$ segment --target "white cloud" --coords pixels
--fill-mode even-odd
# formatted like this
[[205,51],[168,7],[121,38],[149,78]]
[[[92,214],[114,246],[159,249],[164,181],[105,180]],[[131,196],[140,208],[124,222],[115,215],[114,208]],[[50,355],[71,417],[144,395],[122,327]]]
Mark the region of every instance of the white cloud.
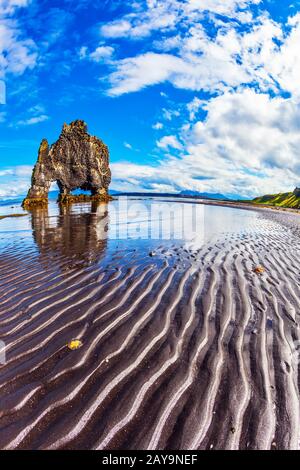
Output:
[[[289,18],[286,25],[273,21],[267,13],[263,13],[255,19],[249,14],[249,10],[244,10],[242,14],[247,15],[247,28],[240,28],[239,22],[233,21],[223,22],[213,16],[216,28],[216,36],[212,37],[207,25],[200,20],[204,10],[231,15],[238,20],[241,13],[238,8],[246,8],[248,4],[260,2],[210,1],[188,1],[179,5],[176,0],[169,0],[165,2],[148,2],[146,11],[127,16],[132,23],[138,20],[140,34],[147,29],[151,32],[155,25],[156,18],[161,16],[161,9],[175,11],[175,29],[169,23],[166,36],[160,29],[160,42],[148,40],[148,51],[143,50],[135,56],[122,58],[111,63],[114,69],[108,77],[109,87],[108,94],[114,96],[137,91],[149,86],[167,82],[178,88],[219,94],[243,86],[258,85],[261,91],[273,90],[277,95],[283,90],[300,99],[300,89],[297,84],[300,73],[300,56],[298,52],[300,37],[300,13]],[[130,33],[126,32],[126,37],[132,39],[132,27]]]
[[[138,91],[150,86],[167,82],[180,89],[194,91],[198,94],[186,104],[172,108],[168,97],[168,109],[161,109],[163,124],[158,121],[152,128],[159,130],[166,128],[163,137],[155,143],[164,157],[154,166],[138,165],[127,162],[112,164],[113,188],[127,190],[178,191],[184,189],[250,196],[282,190],[291,190],[294,185],[299,185],[300,169],[298,154],[300,146],[300,90],[298,83],[300,72],[300,14],[291,17],[286,25],[272,20],[270,15],[262,12],[255,19],[248,7],[261,1],[257,0],[148,0],[144,2],[131,2],[131,12],[116,20],[100,27],[101,34],[115,43],[118,38],[135,41],[135,49],[130,47],[131,56],[116,60],[113,45],[100,44],[92,53],[86,46],[79,50],[79,58],[108,63],[113,72],[108,76],[108,95],[115,96]],[[0,68],[20,73],[23,67],[35,66],[35,45],[22,36],[19,25],[12,18],[5,16],[7,30],[0,31],[0,41],[6,42],[5,50],[0,48]],[[43,111],[18,124],[29,125],[47,118]],[[4,2],[0,1],[0,15],[5,3],[10,3],[10,13],[18,2]],[[201,108],[206,114],[205,120],[196,122]],[[199,98],[201,91],[207,92],[209,97],[206,102]],[[291,98],[284,99],[283,90],[291,94]],[[17,44],[17,50],[9,49],[9,44]],[[174,122],[181,122],[178,130],[174,130]],[[204,15],[211,23],[203,22]],[[226,22],[218,14],[227,16]],[[139,40],[147,37],[147,43]],[[125,141],[125,147],[132,148]]]
[[[228,93],[213,100],[207,105],[207,119],[203,122],[199,122],[194,126],[190,135],[186,142],[187,155],[183,163],[195,174],[214,177],[213,186],[223,191],[230,192],[237,192],[250,195],[282,190],[291,190],[300,176],[300,165],[296,150],[300,145],[300,107],[291,100],[285,100],[281,98],[271,99],[269,95],[257,93],[253,90],[245,90],[238,93]],[[211,181],[204,183],[211,187]]]
[[261,3],[261,0],[188,0],[185,9],[189,13],[201,10],[207,10],[213,13],[229,16],[235,16],[241,9],[245,9],[250,5],[257,4]]
[[161,149],[167,150],[171,148],[179,150],[182,150],[183,148],[182,144],[178,141],[177,137],[172,135],[168,135],[170,136],[165,136],[158,141],[157,142],[157,147],[159,147]]
[[200,20],[205,12],[209,12],[213,15],[221,14],[236,18],[242,21],[249,21],[253,16],[248,12],[241,12],[241,10],[252,4],[259,4],[261,0],[187,0],[185,3],[180,0],[147,0],[142,6],[139,2],[132,3],[132,12],[120,19],[103,25],[100,30],[103,36],[109,38],[116,38],[129,37],[133,39],[138,39],[147,37],[154,31],[159,30],[161,34],[176,28],[177,23],[183,24],[192,20],[195,21]]
[[33,106],[29,109],[30,114],[31,113],[38,114],[45,113],[45,109],[43,105],[39,104],[37,104]]
[[96,50],[89,55],[90,59],[96,62],[100,62],[108,59],[111,58],[114,52],[114,48],[110,46],[100,46],[96,48]]
[[37,116],[32,117],[24,120],[20,120],[17,122],[17,126],[28,126],[37,124],[48,120],[49,118],[49,116],[44,114],[43,115]]
[[4,170],[0,170],[0,177],[1,177],[13,174],[13,171],[10,169],[6,169]]
[[[161,118],[167,122],[179,116],[181,129],[168,131],[157,143],[157,147],[167,153],[156,168],[134,165],[127,170],[121,163],[117,170],[116,177],[120,184],[152,190],[156,187],[174,189],[194,189],[199,191],[231,193],[249,196],[282,190],[291,190],[294,185],[299,184],[300,174],[298,151],[300,144],[300,91],[298,80],[300,73],[300,13],[289,18],[286,25],[273,20],[269,14],[261,11],[258,17],[254,17],[249,6],[262,3],[258,0],[251,1],[219,0],[188,0],[184,2],[173,0],[149,0],[144,3],[135,3],[130,13],[115,21],[102,27],[101,32],[107,37],[134,39],[138,53],[110,63],[114,70],[108,77],[108,94],[115,96],[138,91],[150,86],[167,82],[180,89],[208,93],[207,101],[195,96],[186,106],[174,105],[174,109],[163,109]],[[205,112],[206,120],[196,122],[200,110]],[[170,157],[175,150],[180,151],[180,157]],[[147,46],[136,40],[147,37]],[[202,21],[205,15],[211,24]],[[228,16],[226,21],[217,14]],[[158,122],[153,128],[161,128]],[[123,180],[118,178],[119,170]]]
[[101,29],[101,34],[106,37],[114,38],[121,37],[125,35],[130,31],[131,27],[131,25],[129,21],[123,20],[112,22],[110,23],[102,26]]
[[147,86],[152,85],[166,81],[179,70],[184,70],[186,66],[182,59],[166,54],[147,53],[136,57],[124,59],[118,62],[116,71],[110,75],[110,79],[111,87],[108,93],[112,96],[117,96],[126,93],[137,91]]
[[[275,192],[292,190],[300,181],[300,164],[298,156],[300,145],[300,105],[296,105],[293,101],[280,98],[272,99],[266,94],[257,93],[253,90],[243,90],[237,93],[227,93],[207,103],[207,119],[203,122],[197,122],[181,135],[182,140],[180,157],[169,157],[161,162],[155,167],[121,164],[113,168],[113,175],[115,187],[123,186],[126,190],[141,189],[154,190],[154,186],[162,190],[179,191],[184,189],[240,195],[248,197]],[[162,149],[171,149],[176,141],[176,136],[166,136],[160,141]]]
[[32,175],[32,166],[28,165],[19,165],[8,171],[10,171],[14,172],[12,173],[19,177],[31,177]]
[[[0,198],[12,198],[21,195],[25,195],[30,185],[30,180],[32,172],[32,166],[22,165],[9,168],[5,168],[0,171]],[[3,176],[4,182],[1,179]]]
[[[228,92],[211,100],[206,106],[207,115],[206,120],[188,124],[179,134],[180,141],[176,135],[166,135],[157,142],[159,148],[169,154],[155,165],[139,165],[129,162],[111,163],[113,179],[112,188],[127,191],[137,190],[175,192],[188,189],[204,192],[217,192],[253,197],[257,195],[292,190],[294,186],[299,185],[300,175],[300,162],[298,156],[300,145],[300,104],[295,103],[293,99],[272,98],[267,94],[248,89],[235,92]],[[16,191],[22,192],[29,186],[31,167],[18,167],[12,170]],[[10,186],[4,187],[1,183],[2,194]],[[173,152],[179,152],[179,156],[175,157]],[[12,169],[3,169],[9,172],[9,178]],[[23,183],[18,190],[18,181]]]
[[189,112],[189,117],[190,121],[193,121],[195,118],[197,114],[201,107],[205,109],[206,105],[206,101],[202,100],[201,100],[197,97],[195,97],[189,104],[188,102],[187,108]]
[[92,52],[89,51],[88,47],[84,46],[80,48],[78,53],[80,61],[81,60],[90,60],[97,63],[110,63],[111,60],[114,54],[114,47],[101,44]]
[[164,126],[163,125],[161,122],[158,122],[156,123],[151,127],[156,130],[160,130],[163,129]]
[[27,68],[31,69],[36,65],[37,57],[37,49],[35,43],[30,39],[25,37],[17,20],[13,16],[13,14],[17,8],[28,6],[30,2],[26,0],[2,0],[0,3],[0,78],[4,78],[7,73],[12,73],[18,75],[22,74]]
[[10,14],[14,12],[16,8],[25,7],[27,7],[31,1],[32,0],[0,0],[0,15],[6,14]]
[[251,77],[245,70],[232,61],[226,61],[220,50],[220,55],[217,59],[208,56],[184,58],[178,57],[168,54],[158,54],[151,52],[132,58],[127,58],[119,61],[116,65],[116,71],[110,75],[109,79],[111,86],[108,92],[111,96],[118,96],[126,93],[138,91],[148,86],[158,84],[167,81],[171,83],[178,88],[200,91],[200,90],[211,91],[213,90],[222,92],[228,87],[235,87],[243,83],[250,83]]
[[127,142],[124,142],[124,147],[128,149],[132,150],[132,148],[133,148],[131,144]]
[[88,47],[84,46],[82,46],[79,51],[79,57],[81,60],[85,59],[88,55]]
[[174,118],[180,116],[180,112],[178,110],[174,109],[169,109],[163,108],[162,111],[162,116],[165,120],[170,121]]
[[300,90],[298,84],[300,73],[300,57],[299,53],[300,31],[300,13],[290,19],[289,22],[291,29],[290,33],[282,39],[282,46],[274,51],[274,53],[267,51],[260,53],[261,59],[258,64],[258,66],[265,70],[268,75],[273,77],[280,84],[281,88],[289,92],[300,100]]
[[[148,86],[165,82],[169,82],[178,88],[199,91],[203,90],[213,93],[222,93],[228,89],[232,89],[242,85],[249,85],[258,82],[262,89],[276,89],[276,82],[287,88],[286,74],[291,77],[285,70],[290,60],[294,67],[294,74],[291,79],[295,79],[298,73],[298,62],[300,67],[300,60],[296,54],[300,28],[298,23],[286,38],[284,43],[280,48],[273,39],[283,40],[283,32],[280,26],[268,18],[263,16],[252,25],[251,29],[243,32],[238,32],[235,25],[231,23],[220,29],[213,41],[201,23],[191,23],[189,28],[183,34],[180,40],[180,46],[176,54],[167,52],[167,47],[164,53],[148,52],[132,57],[119,60],[114,63],[115,71],[108,77],[110,85],[109,94],[115,96],[140,90]],[[290,81],[296,90],[295,81]]]

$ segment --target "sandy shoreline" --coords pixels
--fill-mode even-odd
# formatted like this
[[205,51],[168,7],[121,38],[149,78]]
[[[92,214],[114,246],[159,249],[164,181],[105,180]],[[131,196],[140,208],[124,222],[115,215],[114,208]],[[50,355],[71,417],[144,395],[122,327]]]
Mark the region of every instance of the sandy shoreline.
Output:
[[200,203],[206,205],[218,206],[225,207],[235,208],[247,210],[268,211],[272,211],[288,213],[295,214],[300,214],[300,210],[286,207],[258,204],[253,204],[245,202],[245,203],[231,201],[213,200],[204,199],[200,201],[201,200],[194,199],[194,203]]
[[[299,445],[299,410],[298,351],[300,336],[298,321],[300,302],[299,271],[299,229],[297,215],[264,210],[253,230],[240,234],[228,234],[219,240],[194,251],[178,246],[158,246],[152,257],[148,251],[127,249],[122,245],[111,251],[93,242],[93,234],[77,227],[76,241],[81,236],[81,246],[74,246],[74,228],[68,231],[68,242],[54,230],[43,239],[43,230],[34,234],[39,250],[20,241],[8,244],[0,259],[0,339],[7,345],[7,364],[0,366],[0,449],[297,449]],[[83,347],[71,352],[66,345],[72,338],[81,338]],[[264,274],[253,273],[253,267],[264,266]],[[80,251],[85,246],[88,253]]]

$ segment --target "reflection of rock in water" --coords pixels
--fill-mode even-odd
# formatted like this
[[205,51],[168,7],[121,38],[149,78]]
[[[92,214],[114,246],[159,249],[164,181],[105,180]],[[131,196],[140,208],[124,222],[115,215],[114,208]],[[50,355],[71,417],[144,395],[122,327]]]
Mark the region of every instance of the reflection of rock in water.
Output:
[[41,254],[47,262],[61,257],[62,265],[66,270],[76,267],[81,267],[98,262],[102,257],[107,245],[108,217],[107,204],[102,204],[92,203],[86,211],[82,211],[86,206],[80,208],[80,212],[76,212],[77,206],[63,206],[59,207],[59,215],[49,216],[48,208],[36,208],[32,213],[32,220],[33,236]]

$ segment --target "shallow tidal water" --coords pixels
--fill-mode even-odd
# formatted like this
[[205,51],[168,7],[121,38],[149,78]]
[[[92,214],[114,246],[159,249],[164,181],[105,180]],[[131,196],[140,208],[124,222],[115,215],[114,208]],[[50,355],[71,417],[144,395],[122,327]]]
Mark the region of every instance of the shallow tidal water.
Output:
[[[242,234],[252,230],[259,230],[258,220],[259,216],[255,211],[248,211],[226,207],[210,206],[197,203],[191,199],[151,198],[137,198],[129,197],[116,200],[107,204],[98,204],[84,203],[62,208],[52,199],[47,209],[36,209],[30,212],[24,210],[18,205],[0,205],[0,215],[25,214],[25,217],[8,217],[0,221],[0,248],[5,249],[5,244],[21,240],[26,244],[31,242],[38,249],[43,245],[55,240],[61,248],[66,250],[65,255],[71,249],[73,253],[79,255],[85,252],[88,258],[89,250],[103,252],[103,250],[115,249],[117,243],[123,243],[131,249],[133,245],[147,249],[161,244],[167,247],[173,244],[195,249],[201,248],[204,244],[231,234]],[[261,230],[267,229],[262,226]]]
[[[294,216],[196,204],[194,200],[129,198],[114,201],[107,205],[80,204],[61,208],[52,200],[47,210],[35,210],[20,218],[0,219],[0,349],[0,449],[299,449],[299,366],[300,262],[299,221]],[[22,213],[20,207],[0,206],[0,214]],[[72,340],[79,340],[80,348],[72,351],[68,346]],[[254,272],[257,266],[263,267],[261,272]]]

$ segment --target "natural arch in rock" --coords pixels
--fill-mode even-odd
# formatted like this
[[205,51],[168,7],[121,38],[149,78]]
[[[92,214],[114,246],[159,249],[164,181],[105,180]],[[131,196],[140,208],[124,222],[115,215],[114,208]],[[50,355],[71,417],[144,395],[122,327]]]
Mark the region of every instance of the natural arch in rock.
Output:
[[[87,131],[87,124],[81,120],[76,120],[68,125],[64,124],[62,131],[58,140],[53,145],[49,146],[48,141],[44,138],[40,145],[37,162],[33,170],[32,177],[31,187],[26,198],[23,202],[24,207],[40,206],[48,204],[48,194],[52,183],[57,182],[60,192],[59,201],[65,203],[89,199],[90,200],[106,201],[109,199],[108,192],[108,188],[111,181],[111,174],[109,166],[109,152],[108,148],[101,140],[94,136],[89,135]],[[80,189],[86,191],[91,191],[91,196],[72,196],[70,192],[76,189]]]

